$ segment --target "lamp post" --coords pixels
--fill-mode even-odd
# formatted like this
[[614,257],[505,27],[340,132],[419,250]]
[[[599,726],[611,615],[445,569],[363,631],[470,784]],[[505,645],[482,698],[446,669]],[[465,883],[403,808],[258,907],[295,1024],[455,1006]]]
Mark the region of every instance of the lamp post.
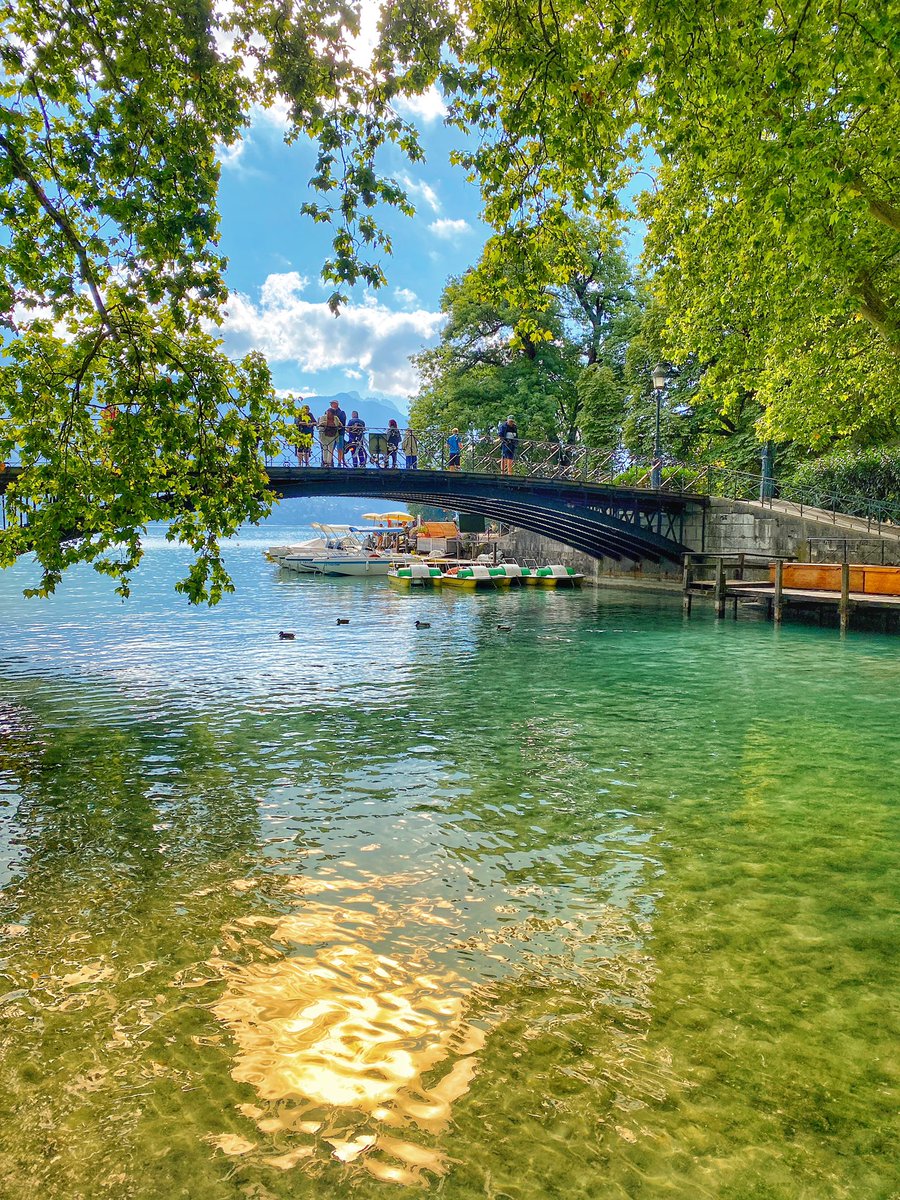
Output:
[[661,485],[661,402],[667,384],[669,372],[667,364],[660,362],[653,368],[651,375],[656,401],[654,442],[653,451],[653,464],[651,474],[651,486],[655,489],[659,489]]

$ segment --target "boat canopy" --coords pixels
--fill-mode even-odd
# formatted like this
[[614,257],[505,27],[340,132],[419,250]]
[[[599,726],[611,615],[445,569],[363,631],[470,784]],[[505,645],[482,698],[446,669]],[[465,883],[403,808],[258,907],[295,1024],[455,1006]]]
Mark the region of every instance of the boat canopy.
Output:
[[401,511],[393,511],[391,512],[362,514],[362,519],[368,521],[394,523],[412,523],[415,519],[412,515]]

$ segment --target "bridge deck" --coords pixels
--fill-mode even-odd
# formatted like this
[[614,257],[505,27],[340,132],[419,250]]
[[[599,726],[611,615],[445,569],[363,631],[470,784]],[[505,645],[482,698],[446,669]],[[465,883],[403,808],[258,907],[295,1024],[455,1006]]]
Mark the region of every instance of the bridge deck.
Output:
[[319,495],[361,496],[437,506],[480,515],[552,538],[595,558],[678,562],[687,548],[683,543],[685,514],[692,505],[706,506],[707,497],[553,477],[507,475],[486,471],[386,468],[270,467],[269,476],[272,488],[284,498]]

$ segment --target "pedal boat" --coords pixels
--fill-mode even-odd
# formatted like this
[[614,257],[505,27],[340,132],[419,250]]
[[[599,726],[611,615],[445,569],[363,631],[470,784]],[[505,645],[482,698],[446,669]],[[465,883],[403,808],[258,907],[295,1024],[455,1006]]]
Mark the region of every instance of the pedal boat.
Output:
[[397,565],[388,572],[387,578],[390,585],[402,590],[439,586],[442,581],[442,573],[438,567],[430,567],[427,563],[420,561],[415,561],[404,565]]
[[520,587],[529,573],[528,568],[523,568],[517,564],[510,563],[488,568],[496,587]]
[[555,564],[533,570],[523,581],[529,585],[550,588],[576,588],[582,585],[584,576],[573,569],[559,564]]
[[452,568],[441,577],[442,586],[447,586],[469,590],[493,588],[498,586],[497,580],[490,572],[489,567],[479,564],[475,564],[471,566]]

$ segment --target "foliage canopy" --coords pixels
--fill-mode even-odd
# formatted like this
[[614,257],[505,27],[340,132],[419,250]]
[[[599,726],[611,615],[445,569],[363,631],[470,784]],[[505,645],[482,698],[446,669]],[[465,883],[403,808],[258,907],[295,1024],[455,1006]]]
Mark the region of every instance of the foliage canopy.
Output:
[[414,160],[422,155],[415,131],[395,111],[396,97],[441,86],[453,121],[472,136],[459,158],[478,181],[497,238],[487,259],[517,264],[504,297],[520,347],[554,342],[554,323],[566,319],[557,289],[571,285],[584,261],[572,218],[589,217],[602,239],[613,239],[643,173],[657,176],[638,204],[649,223],[646,258],[661,313],[660,346],[676,363],[697,365],[698,403],[737,416],[748,395],[765,413],[762,432],[819,449],[838,439],[878,443],[899,431],[893,379],[900,354],[900,186],[895,143],[900,117],[900,1],[698,0],[686,4],[641,0],[591,7],[578,0],[386,0],[372,60],[361,65],[353,50],[360,10],[351,0],[239,0],[216,8],[208,0],[71,3],[66,0],[19,0],[0,8],[0,208],[7,232],[0,245],[0,310],[6,351],[0,373],[0,461],[17,453],[26,470],[13,504],[28,504],[31,521],[0,538],[0,564],[32,544],[50,590],[67,562],[87,558],[126,584],[146,521],[164,517],[197,554],[185,589],[191,599],[214,598],[228,583],[219,554],[220,538],[267,511],[261,457],[283,420],[263,362],[228,363],[213,337],[226,297],[218,238],[216,145],[234,143],[257,106],[287,100],[290,138],[311,136],[320,148],[309,195],[297,198],[312,219],[333,225],[333,251],[324,269],[336,311],[353,284],[379,286],[389,242],[376,217],[382,203],[411,210],[402,188],[379,170],[379,151],[389,141]]

